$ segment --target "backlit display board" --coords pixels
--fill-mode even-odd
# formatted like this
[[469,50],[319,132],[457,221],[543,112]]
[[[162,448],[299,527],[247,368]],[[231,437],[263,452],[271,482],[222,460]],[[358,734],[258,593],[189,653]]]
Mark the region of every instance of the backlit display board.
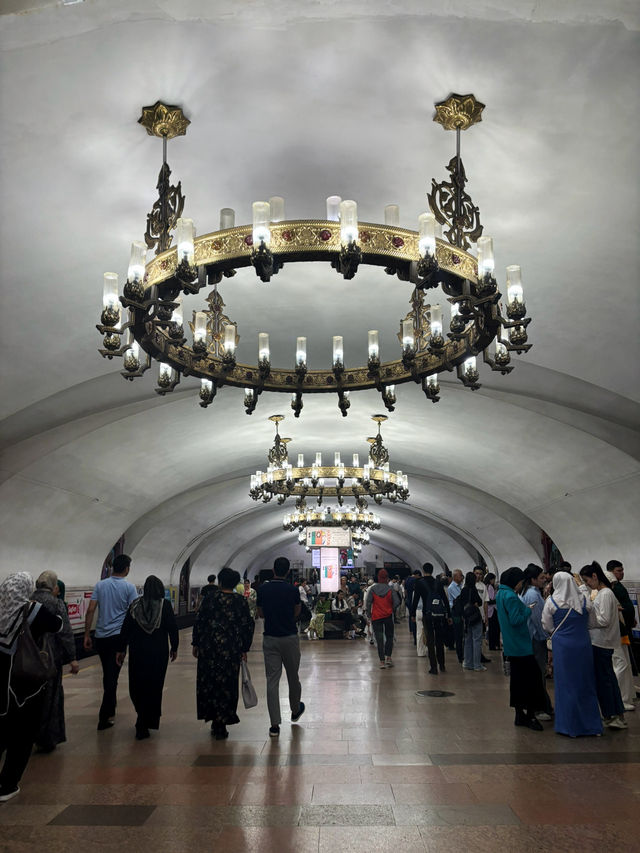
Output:
[[306,530],[307,536],[306,545],[311,548],[320,547],[326,547],[347,548],[351,547],[351,534],[350,530],[340,527],[330,528],[319,527],[315,528],[311,527]]
[[319,549],[320,551],[320,592],[336,592],[340,585],[339,547],[323,547]]

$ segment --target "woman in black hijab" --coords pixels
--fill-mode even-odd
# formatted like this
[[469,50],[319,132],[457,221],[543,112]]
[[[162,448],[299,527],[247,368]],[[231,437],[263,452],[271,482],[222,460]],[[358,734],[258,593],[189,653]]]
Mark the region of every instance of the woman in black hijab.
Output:
[[171,604],[165,597],[165,589],[160,579],[150,575],[145,581],[143,595],[131,604],[124,621],[120,636],[120,650],[117,656],[120,666],[124,661],[128,645],[130,651],[129,670],[129,693],[137,713],[136,738],[140,740],[150,737],[149,729],[158,729],[161,713],[162,695],[168,660],[175,661],[179,642],[177,625]]

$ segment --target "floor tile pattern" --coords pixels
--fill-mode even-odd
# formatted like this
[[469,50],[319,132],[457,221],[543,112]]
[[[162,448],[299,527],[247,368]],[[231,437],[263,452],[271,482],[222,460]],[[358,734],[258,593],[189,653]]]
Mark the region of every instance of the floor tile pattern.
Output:
[[[588,853],[610,848],[640,853],[640,711],[628,714],[628,731],[607,733],[601,738],[572,740],[556,735],[548,722],[542,734],[514,727],[508,703],[508,683],[496,658],[485,673],[463,672],[449,652],[446,675],[429,676],[425,658],[417,658],[404,621],[398,628],[394,669],[379,670],[373,648],[365,641],[310,642],[302,638],[301,676],[307,711],[298,724],[289,724],[285,682],[282,687],[283,722],[279,739],[269,739],[259,629],[248,661],[260,701],[255,709],[238,711],[242,721],[223,742],[212,740],[207,726],[195,719],[195,661],[190,654],[190,633],[183,630],[178,660],[168,668],[161,729],[144,742],[134,740],[134,713],[127,694],[126,664],[121,679],[116,726],[104,732],[95,731],[102,673],[96,659],[85,660],[79,677],[64,677],[68,742],[49,755],[34,755],[24,776],[19,796],[0,807],[0,853],[56,853],[130,850],[134,853],[177,853],[215,849],[229,853],[258,850],[262,853],[369,853],[438,851]],[[419,697],[416,690],[441,689],[454,694],[446,697]],[[586,805],[584,791],[598,794]]]

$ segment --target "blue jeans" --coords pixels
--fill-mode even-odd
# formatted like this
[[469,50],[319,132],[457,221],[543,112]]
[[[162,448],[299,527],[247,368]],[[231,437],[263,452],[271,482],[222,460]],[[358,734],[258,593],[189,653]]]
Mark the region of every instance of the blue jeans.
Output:
[[479,670],[481,666],[482,632],[482,623],[480,620],[477,624],[469,625],[465,626],[464,653],[464,667],[470,669]]

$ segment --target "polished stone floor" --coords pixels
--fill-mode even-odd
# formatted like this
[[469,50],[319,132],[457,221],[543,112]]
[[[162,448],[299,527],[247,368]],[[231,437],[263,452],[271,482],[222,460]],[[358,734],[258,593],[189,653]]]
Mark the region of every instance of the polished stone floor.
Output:
[[[302,642],[301,676],[307,711],[296,726],[289,723],[285,680],[282,685],[283,726],[279,740],[269,739],[259,635],[248,660],[260,701],[257,708],[243,711],[227,742],[212,741],[208,727],[195,719],[195,660],[190,656],[190,632],[182,631],[179,657],[168,672],[161,730],[146,741],[134,740],[134,716],[127,692],[126,664],[119,690],[119,710],[114,729],[96,732],[101,674],[96,658],[86,660],[78,677],[65,676],[68,742],[49,755],[34,755],[22,781],[20,796],[0,806],[0,851],[56,853],[129,850],[133,853],[195,851],[306,853],[449,851],[477,853],[640,851],[640,710],[628,716],[628,731],[606,733],[602,738],[574,740],[556,735],[548,722],[544,734],[513,727],[507,685],[497,653],[485,673],[463,672],[448,652],[448,674],[429,677],[425,658],[417,658],[405,622],[399,626],[394,669],[382,670],[367,640]],[[453,696],[420,698],[415,691],[438,688]]]

